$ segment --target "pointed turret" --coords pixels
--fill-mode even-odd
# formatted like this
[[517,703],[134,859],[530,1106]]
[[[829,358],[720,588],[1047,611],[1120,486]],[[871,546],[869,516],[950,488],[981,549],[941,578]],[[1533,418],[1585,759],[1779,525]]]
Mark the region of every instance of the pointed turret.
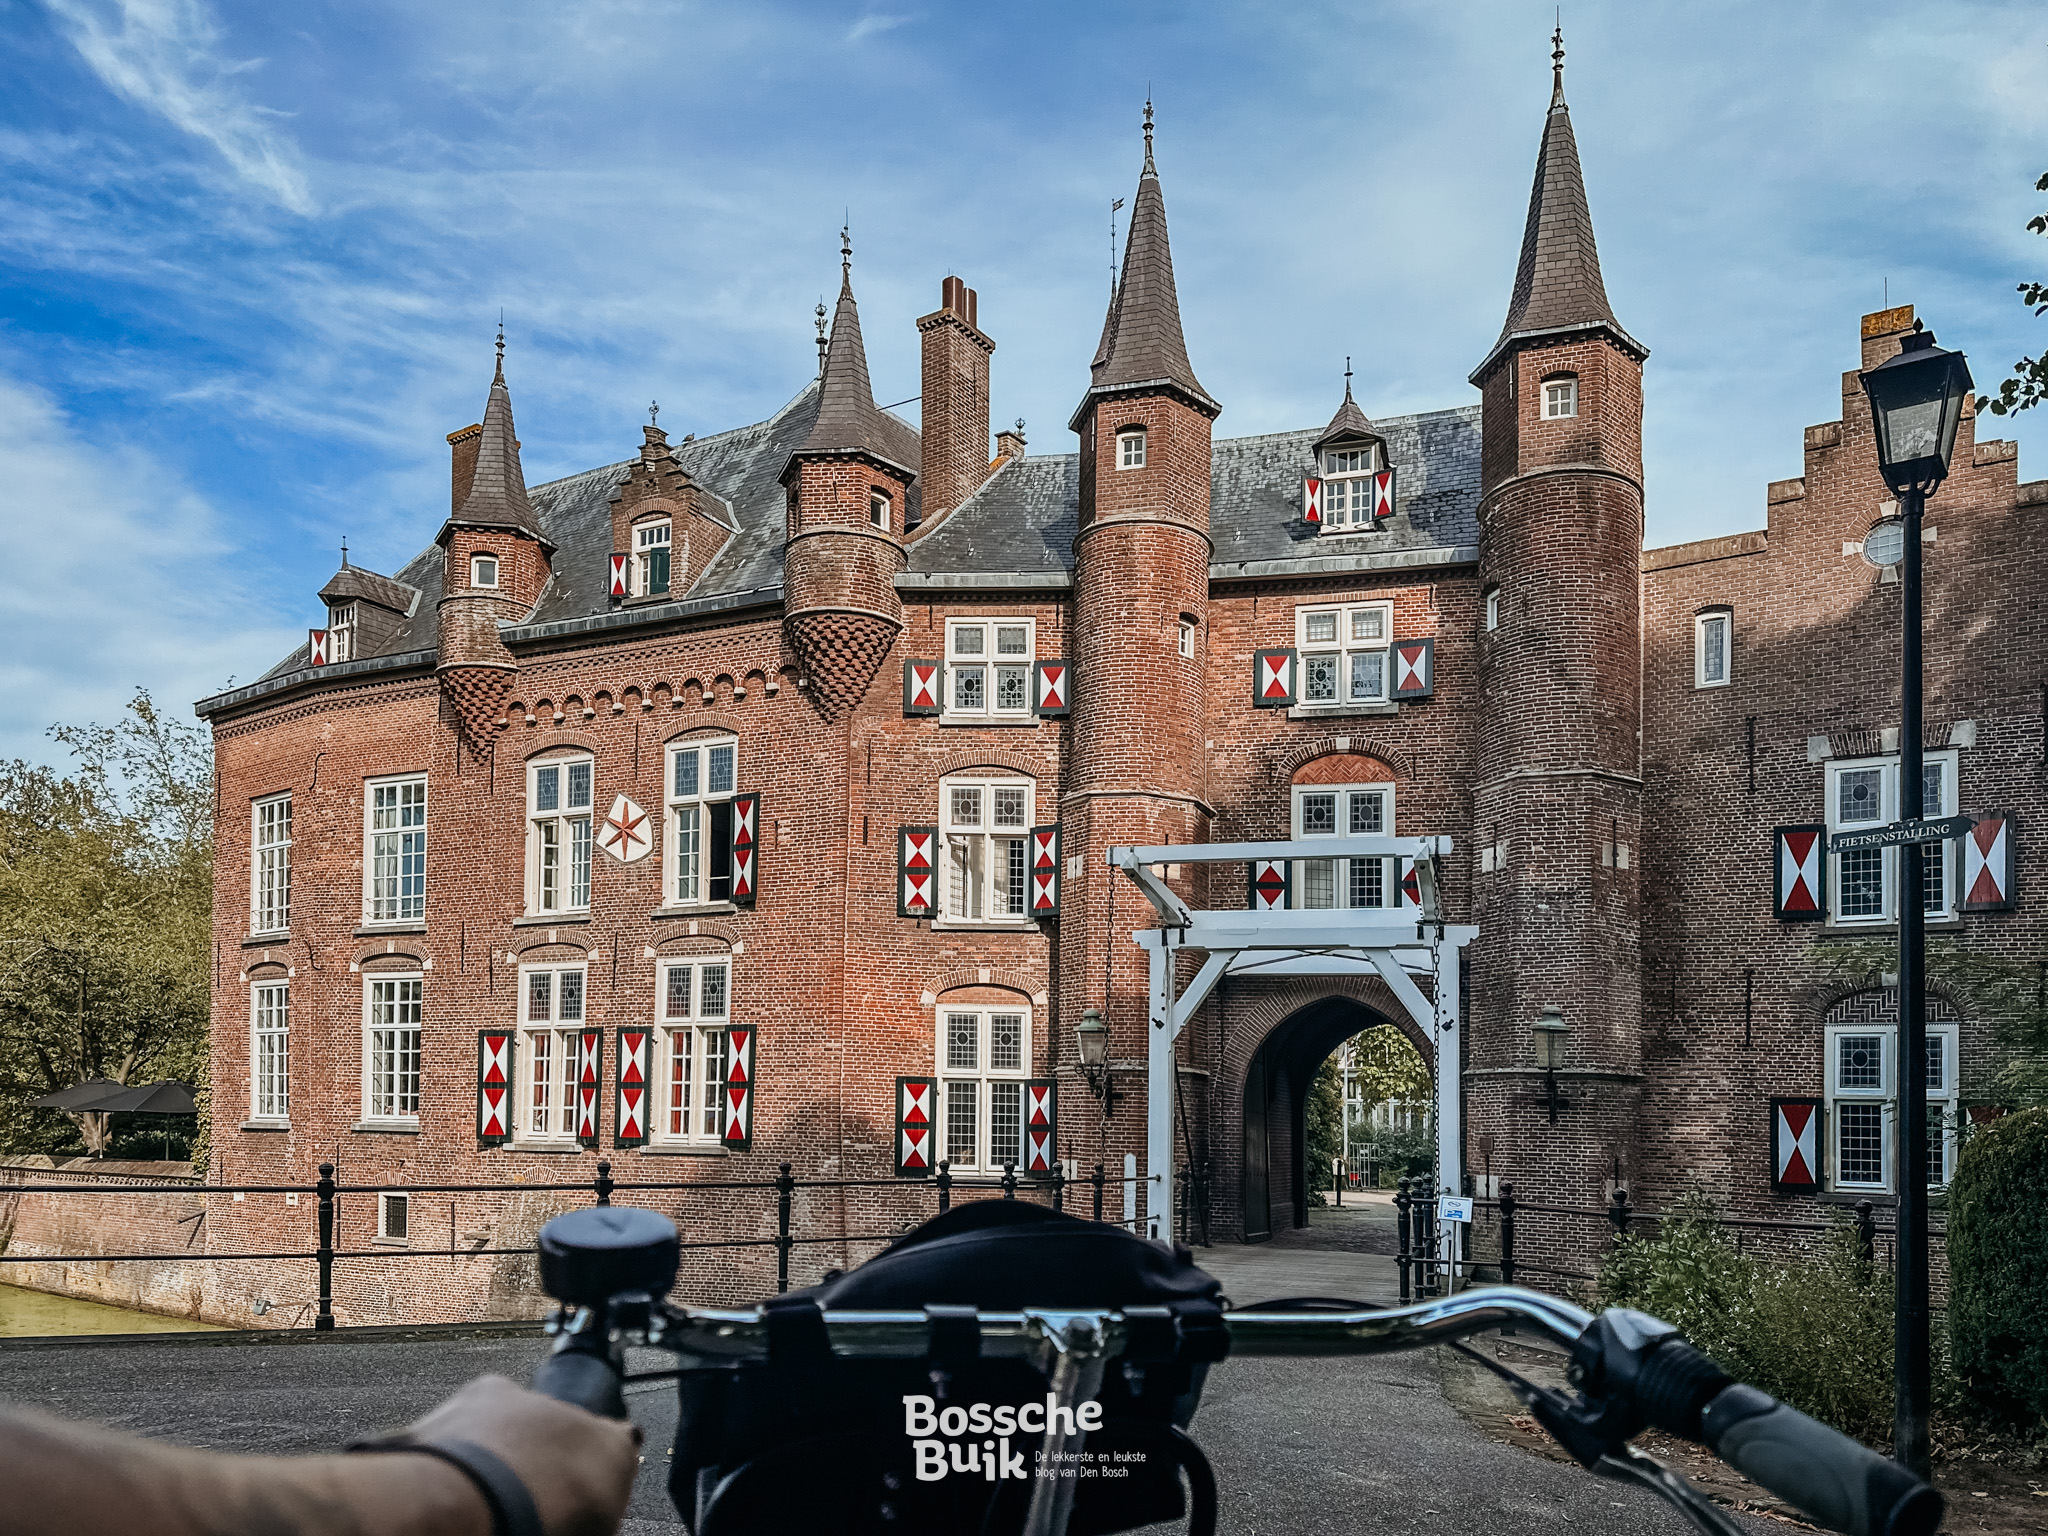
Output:
[[509,394],[503,372],[503,331],[498,338],[498,358],[477,443],[468,492],[451,516],[449,526],[508,529],[523,533],[543,543],[548,543],[530,501],[525,484]]
[[819,412],[809,433],[791,461],[815,454],[858,453],[900,470],[907,477],[915,475],[916,467],[900,462],[900,429],[895,431],[873,399],[857,304],[850,283],[850,242],[842,232],[842,285],[835,309],[821,371]]
[[1475,383],[1503,350],[1518,340],[1588,329],[1603,329],[1640,358],[1648,352],[1621,327],[1607,298],[1577,146],[1563,86],[1563,48],[1560,34],[1554,34],[1552,96],[1541,139],[1515,280],[1503,329],[1493,349],[1472,375]]

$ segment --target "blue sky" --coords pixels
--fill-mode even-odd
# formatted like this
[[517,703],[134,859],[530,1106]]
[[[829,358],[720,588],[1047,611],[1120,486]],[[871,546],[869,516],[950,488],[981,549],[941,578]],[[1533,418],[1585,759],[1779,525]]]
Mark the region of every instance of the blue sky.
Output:
[[[1445,4],[857,6],[789,3],[210,3],[206,0],[0,0],[0,493],[12,577],[0,590],[0,755],[54,759],[49,723],[110,718],[136,684],[178,703],[264,671],[312,624],[344,535],[359,563],[391,572],[429,541],[446,512],[446,434],[480,414],[500,307],[526,467],[533,482],[626,456],[653,397],[674,436],[755,421],[795,393],[813,369],[811,307],[834,288],[840,219],[853,222],[855,278],[879,398],[917,392],[915,327],[950,271],[980,290],[999,423],[1023,416],[1035,451],[1062,451],[1108,290],[1108,201],[1131,192],[1150,87],[1190,352],[1232,435],[1321,423],[1337,403],[1347,353],[1370,414],[1458,405],[1504,314],[1547,90],[1551,6],[1495,0]],[[1837,416],[1861,312],[1909,300],[1989,387],[2048,338],[2012,293],[2021,277],[2048,277],[2048,245],[2025,231],[2048,155],[2048,9],[2035,4],[1569,5],[1567,80],[1611,297],[1624,324],[1650,347],[1645,438],[1654,544],[1762,526],[1765,482],[1800,472],[1802,427]],[[2021,417],[1986,430],[2020,439],[2024,477],[2048,475],[2048,421]]]

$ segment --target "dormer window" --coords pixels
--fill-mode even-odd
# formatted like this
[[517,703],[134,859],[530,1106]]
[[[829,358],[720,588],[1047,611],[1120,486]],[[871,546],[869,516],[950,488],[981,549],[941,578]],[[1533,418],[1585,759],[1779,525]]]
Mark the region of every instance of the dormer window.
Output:
[[1567,374],[1543,380],[1543,416],[1545,420],[1576,417],[1578,401],[1576,376]]
[[670,591],[671,522],[665,520],[640,524],[633,529],[633,560],[632,589],[635,596],[662,595]]
[[499,561],[495,554],[479,553],[471,557],[471,586],[478,588],[496,589],[499,584]]
[[330,663],[346,662],[353,659],[358,607],[354,602],[330,605],[328,659]]
[[1380,466],[1377,446],[1367,444],[1326,450],[1322,453],[1321,520],[1325,532],[1370,528],[1373,524],[1373,476]]
[[872,525],[886,531],[892,528],[891,505],[890,498],[886,492],[876,489],[870,491],[869,506],[869,517]]
[[1117,436],[1117,466],[1119,470],[1140,469],[1146,467],[1146,430],[1142,427],[1123,429]]

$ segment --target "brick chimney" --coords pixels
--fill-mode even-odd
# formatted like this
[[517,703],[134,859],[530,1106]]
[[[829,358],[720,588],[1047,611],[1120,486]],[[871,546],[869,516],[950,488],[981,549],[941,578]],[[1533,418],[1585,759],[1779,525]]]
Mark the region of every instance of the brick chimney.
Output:
[[469,494],[474,476],[483,428],[480,422],[446,435],[451,449],[451,513],[459,511]]
[[1027,446],[1024,431],[1024,422],[1020,417],[1012,427],[998,432],[996,436],[996,460],[1021,460],[1025,455]]
[[954,275],[943,279],[940,309],[916,321],[922,338],[922,446],[920,474],[923,519],[929,521],[954,508],[978,487],[989,473],[989,359],[995,343],[977,328],[977,294]]

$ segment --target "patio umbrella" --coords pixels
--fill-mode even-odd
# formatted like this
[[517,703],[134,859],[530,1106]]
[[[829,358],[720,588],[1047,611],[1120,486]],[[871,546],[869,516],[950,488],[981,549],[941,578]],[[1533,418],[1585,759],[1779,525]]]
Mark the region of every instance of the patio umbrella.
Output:
[[76,1113],[100,1111],[102,1099],[128,1094],[131,1090],[128,1085],[101,1078],[92,1078],[71,1087],[46,1094],[28,1101],[28,1106],[50,1108]]
[[93,1112],[118,1112],[169,1115],[187,1115],[196,1113],[196,1105],[191,1087],[171,1079],[126,1089],[90,1106]]

